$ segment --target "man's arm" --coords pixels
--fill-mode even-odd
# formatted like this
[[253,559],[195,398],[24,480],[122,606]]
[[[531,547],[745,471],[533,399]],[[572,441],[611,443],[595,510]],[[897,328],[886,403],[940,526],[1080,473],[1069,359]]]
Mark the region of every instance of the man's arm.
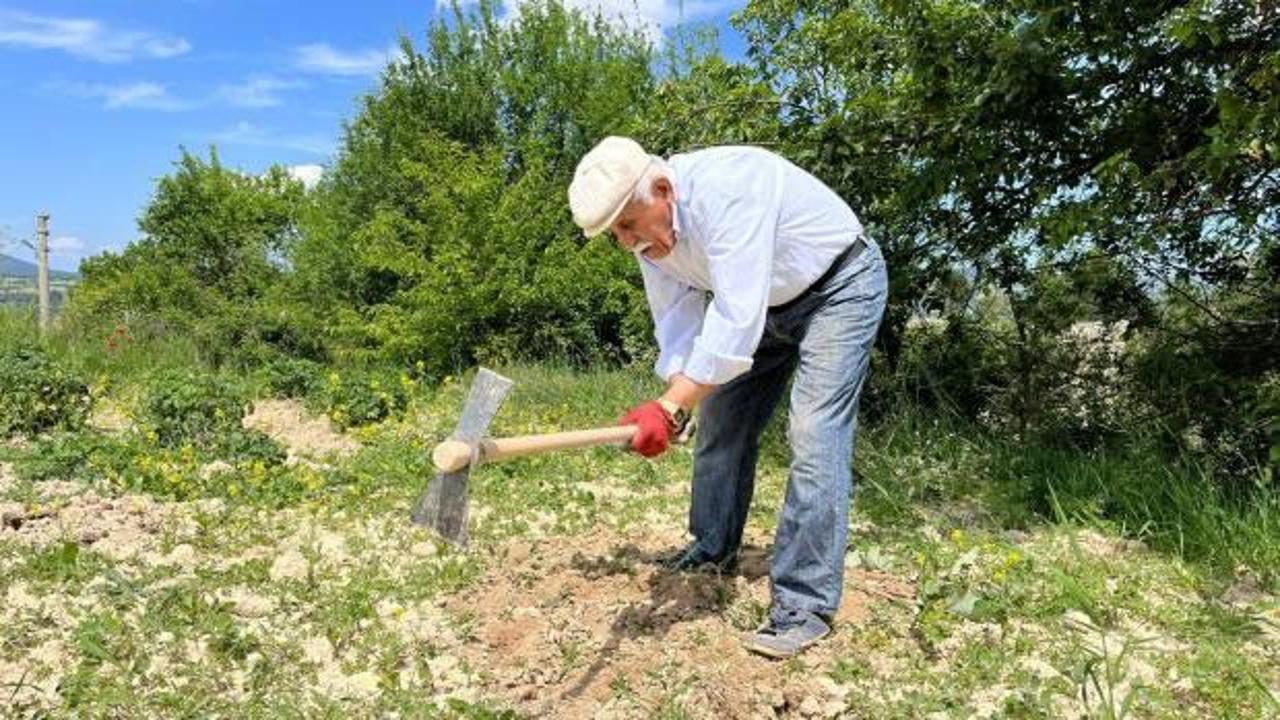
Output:
[[642,260],[640,264],[647,299],[654,322],[654,333],[660,352],[654,367],[655,373],[661,378],[669,382],[674,375],[680,372],[689,356],[694,341],[701,329],[706,305],[706,295],[701,291],[687,285],[669,276]]
[[661,399],[674,403],[691,412],[698,402],[714,391],[718,385],[698,383],[681,373],[677,373],[671,376],[667,390],[661,395]]
[[[762,172],[746,163],[739,167],[726,168],[718,185],[709,186],[695,201],[708,237],[707,250],[713,297],[703,316],[684,326],[679,334],[681,352],[671,354],[668,363],[659,360],[658,374],[668,380],[668,387],[660,398],[637,407],[624,418],[624,422],[636,422],[641,428],[632,442],[633,450],[650,457],[665,451],[672,433],[677,430],[671,403],[689,411],[718,386],[749,370],[764,328],[772,271],[773,249],[781,199],[781,171]],[[662,325],[652,293],[650,297],[661,344]],[[680,320],[689,322],[691,307],[685,305]],[[673,322],[668,327],[675,329],[681,325]]]

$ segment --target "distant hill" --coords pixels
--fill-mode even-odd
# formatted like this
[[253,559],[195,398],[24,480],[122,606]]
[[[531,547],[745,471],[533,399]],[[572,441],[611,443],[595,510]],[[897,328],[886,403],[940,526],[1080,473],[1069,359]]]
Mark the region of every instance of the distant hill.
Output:
[[[36,264],[4,254],[0,252],[0,277],[36,278],[38,269]],[[76,273],[50,269],[50,279],[73,279],[77,277]]]

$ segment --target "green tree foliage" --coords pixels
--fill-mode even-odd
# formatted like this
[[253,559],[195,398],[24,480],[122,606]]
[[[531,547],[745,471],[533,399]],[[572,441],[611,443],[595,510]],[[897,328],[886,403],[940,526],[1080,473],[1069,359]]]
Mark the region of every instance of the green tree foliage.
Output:
[[891,298],[868,404],[883,409],[902,399],[949,409],[1010,433],[1094,447],[1152,429],[1174,453],[1205,451],[1225,473],[1242,477],[1277,453],[1280,254],[1280,25],[1270,7],[1250,1],[1082,2],[942,0],[752,1],[735,17],[748,42],[744,63],[722,58],[709,31],[680,27],[656,50],[640,30],[623,28],[547,0],[537,0],[499,20],[490,1],[433,24],[419,44],[409,38],[346,128],[338,155],[317,190],[306,195],[278,169],[254,179],[185,154],[139,221],[146,237],[122,253],[89,260],[70,315],[93,323],[192,334],[213,362],[262,360],[270,354],[415,369],[416,376],[450,374],[479,361],[550,358],[579,364],[637,359],[652,349],[650,325],[634,262],[605,238],[586,242],[571,221],[564,194],[577,159],[605,134],[629,134],[662,155],[723,143],[765,144],[818,175],[846,198],[887,253]]
[[750,66],[728,62],[716,48],[716,37],[712,28],[676,28],[662,54],[662,75],[639,137],[648,151],[665,156],[709,146],[728,144],[746,144],[762,146],[777,150],[783,147],[781,100],[771,86],[762,80]]
[[[751,63],[781,97],[789,154],[830,182],[868,219],[886,247],[894,281],[884,344],[892,366],[896,365],[908,316],[947,292],[958,272],[974,290],[990,282],[1007,297],[1016,332],[1008,347],[1022,423],[1034,422],[1058,376],[1043,373],[1045,350],[1072,321],[1120,316],[1155,335],[1157,346],[1211,368],[1202,378],[1232,377],[1232,400],[1203,406],[1190,388],[1172,404],[1192,412],[1155,414],[1175,426],[1203,423],[1247,431],[1208,406],[1256,406],[1262,379],[1274,375],[1279,319],[1264,291],[1279,281],[1272,263],[1280,208],[1280,26],[1266,5],[1249,2],[919,2],[869,1],[840,4],[786,0],[750,3],[737,20],[749,39]],[[1148,378],[1153,395],[1169,391],[1163,377]]]
[[564,193],[578,158],[604,134],[629,132],[642,113],[652,85],[650,48],[640,36],[552,3],[528,3],[509,25],[495,22],[490,4],[433,26],[421,51],[405,38],[403,59],[388,67],[378,91],[365,99],[361,113],[349,124],[337,162],[318,191],[315,207],[303,218],[304,236],[292,252],[295,300],[323,319],[325,339],[338,353],[359,361],[425,362],[433,372],[453,372],[480,357],[557,357],[579,362],[624,358],[645,311],[631,260],[604,240],[584,242],[567,212]]
[[145,237],[118,254],[108,252],[85,261],[81,266],[82,282],[75,290],[75,300],[69,311],[70,320],[89,331],[125,320],[138,332],[183,332],[196,336],[206,357],[217,365],[231,359],[246,346],[281,340],[281,332],[262,319],[263,301],[286,272],[279,259],[294,237],[299,210],[303,201],[303,187],[278,166],[255,178],[222,166],[214,150],[207,161],[183,151],[174,173],[161,179],[138,224]]

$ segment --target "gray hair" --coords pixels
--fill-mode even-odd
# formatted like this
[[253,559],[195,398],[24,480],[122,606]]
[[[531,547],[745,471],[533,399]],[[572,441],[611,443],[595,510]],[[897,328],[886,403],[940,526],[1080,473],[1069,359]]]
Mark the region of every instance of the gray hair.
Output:
[[648,205],[653,201],[652,186],[659,178],[665,178],[674,188],[675,184],[675,170],[660,156],[652,155],[648,166],[632,191],[631,200]]

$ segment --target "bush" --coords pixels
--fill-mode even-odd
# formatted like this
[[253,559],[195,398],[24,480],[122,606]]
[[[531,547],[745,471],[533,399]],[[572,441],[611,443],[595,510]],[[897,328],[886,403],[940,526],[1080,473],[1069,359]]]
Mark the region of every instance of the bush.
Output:
[[94,432],[70,432],[51,435],[36,441],[30,452],[15,464],[19,475],[31,481],[59,480],[81,482],[92,485],[113,485],[129,475],[141,453],[141,448],[128,436],[115,436]]
[[222,166],[215,151],[207,161],[183,151],[173,173],[160,179],[150,202],[143,210],[138,226],[146,238],[132,243],[119,253],[107,252],[85,260],[65,318],[68,325],[85,332],[122,321],[165,328],[167,334],[180,335],[194,343],[204,361],[215,366],[252,364],[256,357],[276,346],[302,352],[316,352],[286,313],[264,311],[267,296],[286,274],[278,258],[294,235],[297,215],[304,201],[303,186],[278,165],[257,176]]
[[382,421],[404,410],[408,403],[407,387],[413,383],[406,377],[396,377],[389,374],[366,371],[356,371],[344,375],[337,372],[330,374],[325,391],[326,412],[335,425],[343,429]]
[[635,261],[605,238],[587,241],[572,221],[563,196],[575,165],[599,138],[612,134],[636,134],[654,94],[653,52],[642,34],[593,21],[590,16],[555,3],[522,6],[511,24],[494,22],[488,7],[434,24],[421,52],[406,42],[403,56],[384,71],[382,82],[349,125],[335,161],[299,221],[299,237],[288,250],[290,295],[301,308],[299,326],[319,329],[331,354],[352,365],[425,363],[431,375],[458,374],[475,363],[547,358],[576,365],[627,361],[636,336],[649,337],[647,311]]
[[0,351],[0,437],[8,437],[20,432],[30,435],[54,429],[75,429],[83,426],[91,407],[91,398],[87,384],[67,368],[37,348],[22,347]]
[[247,411],[247,399],[242,389],[222,377],[189,369],[164,371],[152,377],[144,392],[139,419],[147,430],[154,433],[156,441],[164,447],[178,447],[187,443],[202,448],[214,447],[223,435],[243,432],[241,422]]
[[310,360],[295,358],[281,357],[269,361],[260,371],[260,378],[266,390],[274,397],[284,397],[301,398],[309,396],[317,387],[321,368],[320,364]]
[[[254,430],[243,430],[219,436],[214,447],[202,451],[188,444],[180,448],[159,447],[136,433],[113,435],[90,431],[57,434],[42,438],[16,460],[15,468],[19,476],[34,482],[50,480],[72,481],[113,491],[145,492],[161,497],[184,500],[200,497],[240,497],[273,505],[288,504],[323,486],[319,476],[309,469],[282,466],[286,451],[264,434]],[[214,461],[224,464],[221,471],[210,471]]]
[[268,466],[280,465],[287,459],[288,453],[282,445],[260,430],[249,428],[238,428],[219,435],[216,439],[210,454],[219,458],[239,463],[244,462],[260,462]]
[[978,419],[988,410],[993,396],[1009,383],[1008,359],[1005,355],[1009,340],[1006,332],[991,321],[956,318],[948,320],[932,318],[921,322],[909,322],[904,331],[903,348],[893,383],[917,406],[954,412],[968,420]]

